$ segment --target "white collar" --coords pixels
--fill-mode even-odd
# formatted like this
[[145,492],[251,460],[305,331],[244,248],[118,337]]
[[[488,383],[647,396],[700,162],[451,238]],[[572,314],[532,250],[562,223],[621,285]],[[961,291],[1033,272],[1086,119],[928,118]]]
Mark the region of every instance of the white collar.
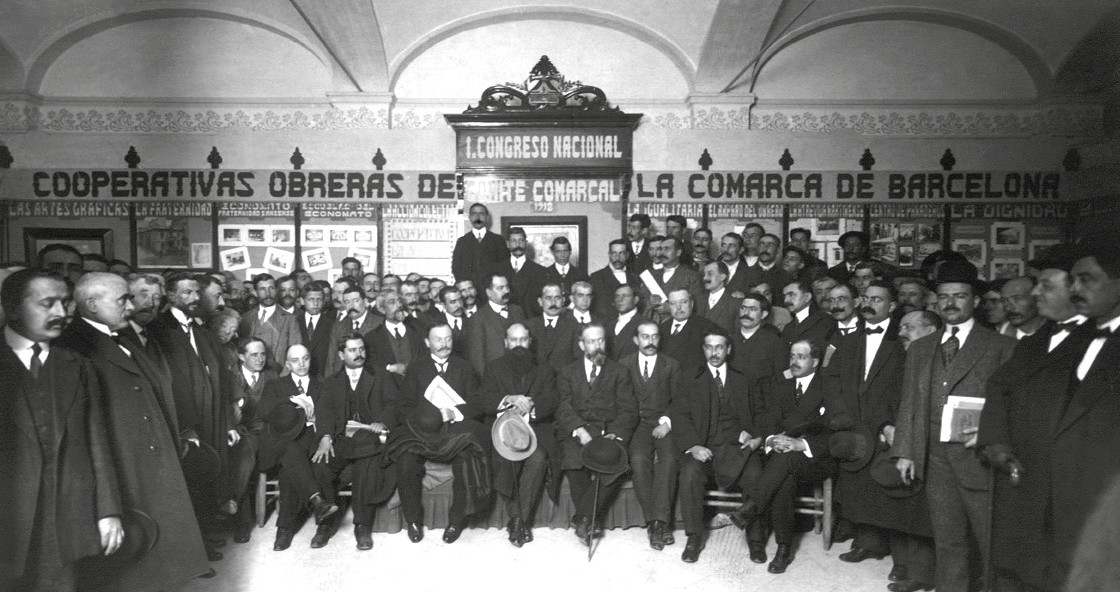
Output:
[[658,355],[657,353],[652,355],[648,356],[644,354],[639,350],[638,354],[639,358],[640,366],[644,366],[647,361],[650,365],[651,369],[655,366]]
[[1117,331],[1118,328],[1120,328],[1120,316],[1117,316],[1102,325],[1098,325],[1098,329],[1107,329],[1113,332]]
[[485,236],[487,232],[486,228],[479,229],[475,229],[472,227],[471,231],[478,240],[482,240]]
[[448,312],[444,311],[444,315],[447,320],[449,325],[453,326],[456,321],[461,325],[464,321],[464,317],[456,317],[447,313]]
[[720,375],[721,384],[725,385],[726,383],[728,371],[728,366],[726,363],[719,367],[712,366],[710,363],[706,363],[706,365],[710,375],[714,378],[717,371],[721,374]]
[[955,326],[958,329],[957,336],[960,345],[963,345],[975,324],[975,318],[969,318],[969,319],[956,325],[945,324],[943,331],[942,344],[951,336],[952,330]]
[[108,336],[112,337],[116,332],[110,329],[108,325],[95,321],[85,317],[81,317],[85,322],[102,333]]
[[355,368],[344,368],[346,373],[351,382],[354,382],[360,379],[363,371],[363,367]]
[[837,323],[838,329],[849,329],[854,328],[858,325],[859,317],[854,315],[845,323]]
[[303,394],[310,394],[307,392],[309,389],[309,376],[300,377],[294,374],[290,374],[290,375],[294,383],[297,387],[302,383],[304,385],[305,393]]
[[526,257],[525,255],[519,256],[515,256],[511,254],[511,263],[516,269],[525,263]]
[[686,319],[682,321],[679,321],[675,319],[672,319],[672,324],[670,328],[671,332],[674,327],[678,328],[682,330],[689,320],[690,319]]
[[890,322],[890,318],[889,317],[878,323],[874,324],[869,323],[865,324],[865,329],[874,329],[881,328],[885,331],[881,335],[885,334],[885,332]]
[[240,365],[241,371],[247,382],[254,380],[259,380],[260,372],[253,372],[248,370],[244,365]]
[[261,306],[258,315],[258,319],[260,316],[260,312],[264,312],[264,318],[267,319],[273,315],[276,311],[277,305],[276,304],[267,307]]
[[745,258],[746,264],[747,262],[748,267],[752,266],[757,263],[759,257],[755,256],[746,255]]
[[572,313],[574,318],[579,322],[585,322],[581,319],[586,318],[586,322],[591,322],[591,315],[589,311],[583,312],[582,313],[576,309],[572,309]]
[[431,359],[437,366],[442,364],[446,366],[449,365],[450,357],[441,360],[434,355],[429,354]]
[[364,320],[368,314],[368,308],[362,315],[354,319],[349,319],[348,313],[346,317],[352,326],[355,320],[360,328],[364,324]]
[[768,266],[764,265],[760,262],[758,262],[758,267],[765,271],[768,271],[773,268],[777,263],[775,262],[777,261],[773,262]]
[[182,310],[174,306],[170,308],[172,314],[181,325],[193,324],[193,319],[189,318]]
[[637,309],[635,308],[628,312],[618,316],[618,323],[625,324],[629,322],[637,313]]
[[714,292],[709,292],[709,303],[713,303],[718,302],[724,293],[727,286],[721,286],[720,289]]
[[[5,340],[8,346],[14,351],[31,350],[35,342],[14,331],[11,327],[5,325],[4,332]],[[50,348],[50,341],[38,342],[43,352],[48,352]]]
[[322,312],[314,314],[310,313],[305,313],[307,319],[314,321],[317,320],[322,313],[320,313]]
[[794,315],[798,322],[802,322],[809,316],[811,304],[806,306]]
[[807,392],[808,388],[812,381],[815,375],[815,372],[805,376],[795,379],[797,385],[801,386],[803,393]]
[[293,315],[297,314],[296,313],[296,305],[293,305],[290,309],[282,308],[284,307],[279,307],[280,310],[284,312]]
[[396,322],[386,319],[384,322],[385,327],[389,330],[390,333],[395,333],[395,329],[400,329],[400,334],[403,335],[407,332],[407,327],[404,322]]
[[499,314],[502,312],[502,308],[506,308],[508,313],[508,305],[503,305],[495,303],[487,299],[487,302],[491,308],[494,312]]

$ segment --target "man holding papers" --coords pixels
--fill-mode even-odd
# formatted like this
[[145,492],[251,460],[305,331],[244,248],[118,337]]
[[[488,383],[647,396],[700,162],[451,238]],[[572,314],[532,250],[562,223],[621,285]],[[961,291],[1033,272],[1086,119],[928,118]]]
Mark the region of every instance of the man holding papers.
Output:
[[897,466],[905,483],[913,479],[925,479],[936,548],[936,589],[941,590],[967,590],[969,586],[969,526],[975,534],[978,546],[986,553],[989,533],[988,498],[989,478],[976,453],[967,447],[973,442],[941,441],[943,410],[953,397],[984,397],[987,380],[1009,358],[1016,343],[1014,339],[1000,335],[977,324],[972,316],[980,298],[976,291],[977,275],[975,267],[967,263],[946,263],[941,267],[937,281],[938,311],[946,325],[941,331],[914,341],[907,351],[900,406],[895,431],[892,456],[897,457]]

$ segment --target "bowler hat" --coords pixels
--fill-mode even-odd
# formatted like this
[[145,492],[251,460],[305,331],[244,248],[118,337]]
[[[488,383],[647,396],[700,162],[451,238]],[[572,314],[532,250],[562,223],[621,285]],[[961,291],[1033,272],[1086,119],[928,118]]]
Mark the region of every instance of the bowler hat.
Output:
[[964,283],[970,285],[978,296],[979,295],[980,283],[979,285],[977,268],[972,264],[966,261],[947,261],[938,268],[935,280],[935,285],[938,286],[948,283]]
[[133,508],[128,508],[120,516],[121,522],[124,534],[120,547],[113,553],[109,555],[97,555],[96,561],[100,568],[117,567],[124,567],[136,563],[153,548],[159,537],[159,526],[152,517],[143,511]]
[[406,424],[412,433],[421,440],[427,442],[435,442],[441,439],[446,433],[446,426],[438,408],[424,401],[410,411],[406,420]]
[[866,466],[871,460],[875,450],[875,440],[873,435],[867,430],[836,431],[829,439],[828,444],[829,455],[839,460],[842,467],[849,471],[855,472]]
[[620,441],[612,438],[601,437],[593,439],[582,447],[580,455],[582,464],[589,469],[598,473],[610,475],[625,473],[629,468],[627,449]]
[[876,454],[872,461],[869,471],[873,480],[884,488],[885,493],[889,496],[897,498],[903,498],[913,496],[923,489],[923,481],[916,478],[911,479],[909,486],[903,482],[899,471],[894,460],[885,451]]
[[198,447],[188,443],[184,454],[181,459],[182,470],[187,481],[191,483],[211,483],[217,478],[221,470],[221,460],[216,450],[208,442],[200,441]]
[[865,232],[853,230],[854,231],[848,231],[842,234],[838,240],[838,244],[842,247],[845,241],[850,237],[855,237],[859,238],[864,246],[870,246],[870,236]]
[[1049,269],[1058,269],[1064,271],[1069,272],[1081,254],[1080,250],[1073,246],[1065,244],[1056,244],[1049,247],[1043,255],[1028,262],[1028,267],[1040,270]]
[[305,411],[299,406],[290,402],[285,402],[278,405],[272,410],[267,419],[267,428],[270,435],[277,440],[293,440],[299,435],[306,423],[307,419]]
[[526,416],[513,409],[509,409],[498,416],[491,429],[491,434],[494,448],[502,458],[512,461],[521,461],[532,455],[537,447],[537,437]]

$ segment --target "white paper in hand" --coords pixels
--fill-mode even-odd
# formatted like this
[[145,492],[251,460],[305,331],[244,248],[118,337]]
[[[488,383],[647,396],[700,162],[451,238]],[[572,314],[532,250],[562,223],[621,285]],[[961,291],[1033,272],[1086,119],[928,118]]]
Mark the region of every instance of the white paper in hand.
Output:
[[647,289],[650,291],[651,295],[655,295],[661,298],[662,301],[666,301],[667,297],[663,290],[651,273],[648,269],[641,273],[639,277]]
[[440,409],[454,408],[465,403],[465,401],[441,376],[436,376],[434,380],[428,386],[424,394],[425,399]]

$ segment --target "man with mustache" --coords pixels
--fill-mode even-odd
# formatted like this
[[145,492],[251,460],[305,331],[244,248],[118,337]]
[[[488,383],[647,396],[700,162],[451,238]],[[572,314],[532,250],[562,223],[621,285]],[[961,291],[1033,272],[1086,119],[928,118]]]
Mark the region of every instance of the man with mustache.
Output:
[[[605,326],[607,330],[607,353],[613,359],[617,361],[637,352],[637,345],[634,340],[639,324],[647,319],[637,311],[638,297],[634,286],[625,285],[619,287],[615,292],[615,299],[616,313],[606,321]],[[578,343],[576,353],[573,359],[578,358]]]
[[520,227],[513,227],[508,230],[506,244],[510,254],[508,267],[505,271],[509,280],[510,288],[510,302],[521,307],[525,313],[531,317],[541,315],[541,305],[536,301],[547,274],[546,268],[527,257],[527,239],[524,229]]
[[467,345],[465,329],[466,319],[462,292],[454,286],[443,285],[436,296],[440,307],[433,306],[427,316],[427,327],[437,324],[447,324],[452,328],[453,336],[453,354],[463,358],[467,357]]
[[[231,384],[226,365],[222,363],[219,339],[199,323],[200,301],[198,282],[186,272],[175,272],[166,277],[171,308],[157,316],[148,326],[147,331],[150,337],[165,354],[170,371],[172,391],[180,434],[180,439],[196,447],[205,442],[217,452],[223,467],[227,467],[227,432],[235,426],[231,396],[224,386]],[[223,471],[212,483],[192,482],[192,475],[187,476],[196,515],[203,527],[218,509],[218,502],[229,499],[230,490],[227,473]],[[220,545],[224,539],[213,536],[206,539],[210,560],[219,560],[223,556],[213,548]]]
[[917,310],[906,313],[899,322],[899,339],[905,350],[916,340],[940,330],[943,325],[940,315],[927,310]]
[[342,260],[341,265],[342,275],[350,278],[356,282],[360,282],[363,274],[363,267],[361,261],[354,257],[347,257]]
[[407,316],[417,327],[422,333],[426,332],[428,325],[427,317],[422,309],[420,298],[422,291],[419,284],[415,281],[407,280],[400,285],[399,293],[404,304],[404,309]]
[[757,257],[755,264],[748,268],[747,277],[747,283],[752,286],[764,282],[774,286],[783,286],[798,278],[787,273],[783,268],[779,259],[781,252],[781,240],[776,234],[766,233],[759,238]]
[[300,289],[295,278],[291,276],[285,276],[280,278],[276,281],[277,295],[277,303],[279,310],[293,316],[298,316],[299,312],[298,307],[299,303]]
[[811,286],[808,282],[796,281],[784,286],[782,293],[786,309],[790,312],[793,318],[782,330],[782,337],[791,344],[804,339],[820,343],[828,343],[836,330],[836,321],[833,317],[814,306],[814,300]]
[[[423,539],[423,507],[421,499],[425,460],[451,463],[454,476],[452,497],[447,526],[441,539],[448,545],[458,540],[471,515],[487,507],[491,484],[488,457],[490,436],[482,423],[487,411],[479,391],[479,379],[467,361],[452,355],[452,331],[446,324],[431,326],[423,342],[430,354],[420,355],[409,365],[401,391],[399,413],[408,423],[390,445],[390,456],[397,464],[400,499],[410,541],[417,543]],[[422,442],[416,441],[419,436],[413,423],[421,414],[432,416],[440,424],[439,435]],[[427,390],[438,377],[454,393],[436,395]]]
[[737,322],[739,303],[742,298],[737,298],[726,289],[726,284],[729,277],[728,267],[721,261],[714,261],[702,267],[702,280],[706,293],[697,303],[697,314],[706,318],[714,324],[726,330],[730,330]]
[[984,398],[986,382],[1011,356],[1016,341],[978,325],[972,317],[979,300],[975,267],[967,263],[949,261],[940,267],[937,280],[938,310],[945,324],[941,331],[913,342],[908,349],[892,449],[903,483],[918,479],[924,480],[935,540],[936,574],[934,583],[939,590],[966,590],[969,586],[969,532],[974,533],[974,543],[983,550],[983,561],[987,561],[989,477],[975,452],[967,448],[965,443],[940,440],[942,409],[950,395]]
[[1005,307],[1002,298],[1002,287],[1008,281],[1002,278],[994,280],[988,285],[988,289],[983,294],[982,301],[983,320],[987,326],[1001,334],[1008,335],[1012,334]]
[[848,231],[843,234],[838,241],[843,250],[843,261],[828,269],[828,275],[834,278],[841,283],[849,282],[855,274],[856,265],[862,261],[869,260],[868,251],[870,243],[870,237],[867,233],[860,231]]
[[904,315],[915,311],[926,310],[926,302],[929,295],[929,291],[926,287],[924,281],[919,278],[913,277],[905,277],[894,280],[898,291],[898,306],[894,314],[896,318],[901,319]]
[[592,273],[589,280],[594,295],[594,312],[600,318],[605,318],[612,315],[615,311],[613,296],[618,287],[625,285],[639,286],[640,281],[637,275],[629,272],[626,268],[627,248],[627,242],[623,239],[616,239],[611,241],[608,247],[608,265]]
[[[354,533],[358,550],[369,550],[373,547],[372,528],[376,505],[385,502],[395,490],[395,472],[383,458],[386,438],[398,425],[397,403],[398,389],[390,374],[383,370],[372,371],[365,367],[365,344],[361,334],[351,333],[343,336],[337,347],[337,354],[343,363],[344,371],[326,379],[317,406],[315,431],[319,438],[319,449],[327,452],[313,464],[321,482],[331,484],[323,492],[324,499],[331,503],[336,503],[339,476],[346,467],[352,467],[351,479],[352,487],[351,505],[354,512]],[[312,548],[324,547],[337,526],[337,519],[328,519],[319,525],[311,544]]]
[[749,265],[743,264],[744,241],[742,236],[734,232],[730,232],[721,237],[719,258],[728,268],[729,278],[727,282],[727,287],[735,297],[742,297],[749,293],[750,286],[747,276],[747,272]]
[[490,216],[488,209],[484,204],[476,203],[470,206],[468,213],[471,229],[457,240],[452,256],[452,272],[457,282],[468,279],[480,286],[487,275],[502,271],[511,254],[499,235],[489,232]]
[[207,274],[199,274],[193,277],[199,282],[200,292],[200,297],[201,319],[205,322],[209,322],[219,311],[224,310],[226,304],[223,294],[223,287],[220,281]]
[[[777,302],[783,299],[781,293],[776,300],[771,287],[769,283],[764,282],[750,288],[750,292],[758,293],[766,298],[771,304],[769,317],[767,319],[767,323],[777,330],[779,336],[786,325],[790,324],[793,317],[789,311]],[[827,302],[818,307],[827,311]],[[783,359],[783,368],[785,363]]]
[[[542,309],[542,315],[531,319],[524,324],[531,337],[531,347],[535,352],[536,364],[547,365],[557,372],[579,357],[578,338],[580,327],[572,315],[566,314],[563,306],[564,298],[561,287],[553,282],[543,285],[537,307]],[[507,341],[509,340],[507,328]]]
[[525,316],[521,308],[514,304],[509,304],[509,281],[503,274],[493,274],[485,278],[486,294],[486,303],[479,306],[479,311],[466,322],[469,359],[476,372],[480,375],[484,374],[486,363],[504,355],[504,346],[505,332],[509,325],[515,322],[525,322]]
[[254,338],[241,338],[236,342],[237,362],[233,370],[235,386],[232,397],[234,401],[236,428],[241,437],[231,451],[231,502],[225,511],[235,516],[234,542],[245,543],[250,540],[253,527],[253,510],[249,504],[251,490],[249,486],[256,469],[257,456],[264,427],[265,418],[258,413],[265,384],[278,376],[276,372],[267,368],[267,351],[263,342]]
[[151,360],[160,365],[164,364],[164,352],[158,350],[155,342],[150,339],[146,327],[154,320],[163,304],[164,296],[164,289],[159,277],[153,275],[142,274],[133,276],[129,283],[129,288],[134,308],[129,322],[129,326],[118,332],[128,339],[146,352]]
[[[550,464],[556,476],[548,492],[554,503],[558,499],[560,480],[559,452],[552,419],[558,404],[555,379],[557,373],[546,363],[535,362],[531,351],[532,341],[530,331],[520,323],[514,323],[507,329],[505,343],[507,354],[489,364],[482,382],[481,394],[489,428],[501,413],[513,412],[525,417],[535,433],[538,443],[537,447],[529,456],[519,461],[508,460],[495,452],[491,457],[494,488],[504,498],[506,511],[510,518],[507,527],[509,542],[517,548],[533,541],[532,522]],[[559,296],[559,286],[545,286],[554,288],[555,295]]]
[[[342,306],[340,310],[343,314],[342,318],[334,323],[331,332],[329,343],[335,348],[343,336],[352,332],[367,335],[384,324],[385,318],[375,312],[369,304],[367,297],[363,290],[351,283],[346,286],[341,294]],[[330,355],[325,358],[326,362],[323,376],[330,377],[338,373],[342,368],[341,359],[334,355]]]
[[692,242],[686,237],[687,225],[687,220],[684,216],[678,215],[669,215],[665,221],[665,234],[666,238],[678,238],[683,244],[680,257],[681,263],[695,269],[692,253]]
[[830,290],[827,302],[827,309],[832,317],[836,322],[836,334],[837,338],[855,333],[862,328],[862,307],[859,311],[861,315],[856,314],[861,301],[856,295],[856,290],[849,284],[840,284]]
[[693,315],[694,303],[690,292],[684,288],[667,293],[670,318],[660,324],[661,346],[662,353],[677,360],[683,370],[687,372],[703,364],[704,356],[702,347],[705,336],[715,325],[704,317]]
[[406,306],[403,297],[395,292],[385,292],[384,299],[386,313],[385,322],[363,336],[366,347],[366,365],[372,371],[386,371],[392,373],[399,387],[408,366],[425,355],[424,338],[425,332],[417,321],[407,316]]
[[[558,375],[559,406],[556,413],[557,435],[561,442],[562,468],[568,480],[575,512],[570,523],[578,539],[585,544],[590,544],[590,537],[602,535],[601,521],[605,510],[621,486],[620,479],[604,475],[596,504],[591,470],[583,465],[580,452],[592,439],[602,437],[616,439],[626,446],[638,421],[638,410],[633,388],[626,370],[605,355],[605,332],[602,324],[592,323],[582,328],[579,347],[583,353],[582,358],[565,367]],[[593,524],[590,518],[595,515],[599,523]]]
[[1037,283],[1035,278],[1030,276],[1009,279],[1000,290],[1003,304],[1012,331],[1010,335],[1018,340],[1033,334],[1048,320],[1040,315],[1033,295],[1033,291]]
[[253,278],[254,289],[258,299],[258,306],[247,311],[242,317],[239,334],[244,337],[256,337],[265,343],[269,353],[270,365],[277,369],[283,366],[285,353],[290,346],[301,342],[294,315],[282,310],[277,301],[277,281],[269,274],[260,274]]
[[469,280],[460,280],[455,283],[455,287],[459,289],[462,296],[464,317],[468,318],[472,317],[478,311],[477,300],[477,290],[473,281]]
[[693,261],[692,267],[700,271],[704,266],[713,261],[711,253],[711,245],[713,241],[713,235],[710,229],[702,227],[693,231],[691,239],[692,248],[691,253]]
[[738,328],[731,336],[731,352],[728,365],[746,376],[749,384],[754,385],[771,376],[779,374],[788,367],[789,353],[789,344],[781,338],[779,333],[768,321],[771,309],[770,301],[764,296],[756,292],[752,292],[741,301],[738,312]]
[[653,262],[648,240],[648,231],[651,225],[651,220],[648,214],[636,213],[631,215],[628,221],[626,233],[627,245],[627,271],[635,275],[639,275],[651,266]]

